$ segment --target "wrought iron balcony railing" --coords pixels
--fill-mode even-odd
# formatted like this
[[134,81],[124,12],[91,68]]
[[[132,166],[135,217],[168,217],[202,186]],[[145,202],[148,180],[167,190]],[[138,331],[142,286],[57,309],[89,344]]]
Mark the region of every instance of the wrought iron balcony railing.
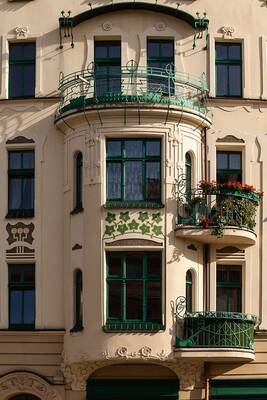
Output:
[[214,234],[219,237],[223,236],[225,227],[236,227],[248,229],[253,231],[256,224],[256,215],[257,207],[261,199],[261,195],[256,192],[247,192],[240,190],[234,190],[225,186],[208,192],[200,188],[192,189],[188,187],[186,177],[182,174],[177,185],[178,213],[177,224],[185,226],[198,226],[204,228],[212,228]]
[[176,347],[181,348],[200,348],[204,347],[227,348],[233,348],[253,350],[254,346],[254,326],[257,319],[255,315],[230,312],[205,312],[185,313],[183,323],[183,331],[182,338],[176,338]]
[[208,112],[206,102],[208,90],[204,76],[200,78],[184,73],[175,72],[173,66],[169,65],[164,69],[152,67],[139,67],[132,59],[127,65],[109,72],[105,72],[101,69],[92,63],[87,69],[70,74],[66,76],[60,73],[59,88],[61,99],[56,117],[60,117],[63,113],[75,109],[83,110],[87,107],[97,107],[110,104],[123,103],[124,106],[135,103],[140,104],[148,103],[150,105],[159,104],[167,106],[178,106],[182,108],[189,108],[206,116]]

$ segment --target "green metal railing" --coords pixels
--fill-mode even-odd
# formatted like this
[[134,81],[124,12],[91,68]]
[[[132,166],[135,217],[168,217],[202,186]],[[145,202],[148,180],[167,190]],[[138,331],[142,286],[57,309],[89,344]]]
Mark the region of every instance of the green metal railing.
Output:
[[[256,316],[249,314],[244,314],[232,312],[213,312],[205,312],[185,313],[183,323],[183,338],[176,338],[176,347],[194,348],[205,347],[230,348],[236,348],[253,350],[254,346],[254,326],[257,320]],[[177,321],[182,321],[178,319]]]
[[147,103],[151,105],[160,104],[167,106],[178,106],[182,108],[190,108],[206,116],[208,112],[206,101],[207,100],[208,88],[204,76],[200,78],[185,73],[175,72],[173,66],[169,65],[164,69],[152,67],[139,67],[132,59],[116,73],[105,73],[92,63],[87,69],[72,73],[65,76],[61,72],[59,82],[59,88],[61,100],[56,116],[58,119],[63,113],[76,109],[82,110],[86,107],[94,107],[117,103],[123,103],[125,106],[133,103]]

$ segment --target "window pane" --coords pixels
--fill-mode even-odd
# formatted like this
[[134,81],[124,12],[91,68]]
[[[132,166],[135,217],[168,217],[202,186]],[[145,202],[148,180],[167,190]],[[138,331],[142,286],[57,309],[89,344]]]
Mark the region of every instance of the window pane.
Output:
[[173,41],[168,41],[166,42],[162,42],[161,47],[161,53],[162,57],[167,57],[172,59],[173,57]]
[[110,318],[114,318],[121,319],[122,315],[121,316],[121,312],[122,306],[121,308],[122,291],[122,287],[121,282],[115,281],[108,283],[108,317]]
[[160,53],[160,46],[158,42],[152,41],[148,41],[147,44],[147,53],[148,57],[159,57]]
[[125,141],[125,157],[142,157],[143,140],[131,140],[129,141]]
[[13,267],[10,273],[10,282],[13,283],[20,282],[21,280],[21,275],[19,270],[16,266],[15,268]]
[[108,55],[107,46],[96,42],[95,45],[95,55],[94,53],[95,58],[107,58]]
[[218,173],[217,171],[217,181],[221,184],[228,182],[242,182],[242,174],[240,173],[228,172]]
[[238,267],[229,271],[229,280],[230,282],[239,284],[241,287],[241,267]]
[[32,65],[25,65],[23,69],[23,95],[26,96],[34,96],[35,92],[35,64],[30,64]]
[[230,60],[241,60],[241,46],[238,44],[234,45],[230,45],[229,47],[229,50],[228,55]]
[[143,270],[143,263],[142,265],[143,258],[143,254],[141,253],[138,253],[134,254],[130,254],[126,256],[126,277],[129,278],[142,278]]
[[227,169],[228,167],[228,153],[217,153],[217,169]]
[[11,290],[10,295],[10,303],[9,307],[10,319],[10,324],[19,324],[23,323],[22,316],[22,312],[23,292],[18,290]]
[[24,53],[23,45],[20,43],[10,43],[9,46],[9,57],[10,61],[18,61],[23,59]]
[[147,274],[149,277],[153,276],[157,277],[161,277],[161,255],[157,254],[148,254],[147,257]]
[[142,187],[142,162],[138,161],[129,161],[125,162],[125,191],[124,196],[125,200],[142,200],[143,198]]
[[216,65],[216,94],[220,96],[223,96],[228,94],[228,66],[226,65]]
[[9,76],[9,88],[10,96],[13,97],[22,97],[23,95],[23,88],[24,84],[23,79],[23,68],[25,68],[21,65],[10,65]]
[[217,284],[222,283],[226,283],[228,280],[227,268],[221,269],[217,268]]
[[116,157],[116,156],[120,157],[121,155],[121,141],[108,141],[107,144],[107,153],[108,157]]
[[229,153],[229,168],[232,169],[237,169],[237,170],[241,169],[241,154],[239,153]]
[[237,65],[230,65],[229,68],[229,94],[233,96],[241,96],[241,66]]
[[142,320],[142,306],[143,300],[142,302],[143,282],[141,281],[126,281],[126,318],[129,320]]
[[151,200],[160,198],[161,187],[160,186],[160,162],[147,162],[146,165],[146,195],[147,199]]
[[34,152],[24,151],[26,152],[22,152],[22,168],[27,169],[33,169],[34,167]]
[[161,283],[159,282],[147,282],[147,320],[150,321],[160,321],[161,319]]
[[228,57],[227,52],[227,45],[217,43],[216,46],[216,60],[220,60],[229,58]]
[[21,197],[22,185],[22,179],[18,178],[9,178],[9,204],[8,208],[11,210],[17,210],[22,208],[22,201]]
[[21,266],[21,267],[24,272],[23,281],[29,283],[34,283],[35,281],[35,271],[32,265],[27,266],[23,265],[25,266]]
[[216,310],[219,311],[229,311],[231,310],[227,310],[228,294],[228,289],[222,288],[217,288],[217,293]]
[[22,180],[22,201],[21,208],[25,210],[34,208],[34,179],[32,178],[26,178]]
[[35,291],[33,290],[28,290],[24,291],[24,303],[23,308],[24,306],[24,321],[22,321],[26,324],[34,324],[35,320]]
[[110,45],[109,48],[109,57],[112,58],[120,58],[121,56],[121,50],[120,43],[116,44],[118,45]]
[[20,152],[9,152],[9,169],[20,169],[21,167],[22,153]]
[[241,312],[240,301],[240,289],[238,288],[232,288],[227,290],[229,291],[228,298],[228,307],[227,311],[236,312]]
[[119,163],[115,163],[109,162],[108,165],[108,169],[107,173],[108,179],[108,186],[107,190],[108,194],[108,199],[120,199],[121,197],[121,164]]
[[115,253],[114,254],[110,253],[108,255],[108,275],[111,276],[121,276],[121,256]]
[[146,144],[146,155],[149,156],[158,156],[162,155],[160,153],[160,141],[147,141]]

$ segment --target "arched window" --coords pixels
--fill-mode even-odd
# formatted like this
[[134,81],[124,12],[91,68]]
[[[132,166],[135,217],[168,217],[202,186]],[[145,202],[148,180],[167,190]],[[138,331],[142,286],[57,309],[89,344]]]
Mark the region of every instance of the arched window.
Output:
[[186,311],[188,312],[192,312],[193,310],[193,278],[192,273],[189,269],[186,274]]
[[10,400],[40,400],[39,398],[31,394],[18,394],[20,395],[16,395],[10,398]]
[[82,271],[80,270],[76,270],[74,276],[74,300],[75,304],[74,306],[75,318],[75,322],[74,327],[70,330],[73,332],[78,331],[83,329],[83,320],[82,299],[82,289],[83,291],[82,284]]
[[188,194],[189,195],[191,191],[192,185],[192,160],[191,156],[189,152],[188,151],[185,155],[185,167],[186,185],[186,190]]
[[81,211],[82,209],[82,172],[83,160],[83,156],[81,152],[80,152],[76,154],[75,161],[75,203],[74,207],[75,211]]

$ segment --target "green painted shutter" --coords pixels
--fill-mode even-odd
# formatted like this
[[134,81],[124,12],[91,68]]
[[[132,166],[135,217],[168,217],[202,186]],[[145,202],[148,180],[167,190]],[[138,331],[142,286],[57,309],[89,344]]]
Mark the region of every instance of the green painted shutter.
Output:
[[179,392],[179,380],[132,380],[114,380],[89,380],[87,386],[87,400],[128,400],[132,399],[145,400],[178,400]]
[[248,379],[244,379],[242,380],[215,380],[211,382],[211,400],[267,400],[267,380],[261,379],[254,379],[256,380]]

